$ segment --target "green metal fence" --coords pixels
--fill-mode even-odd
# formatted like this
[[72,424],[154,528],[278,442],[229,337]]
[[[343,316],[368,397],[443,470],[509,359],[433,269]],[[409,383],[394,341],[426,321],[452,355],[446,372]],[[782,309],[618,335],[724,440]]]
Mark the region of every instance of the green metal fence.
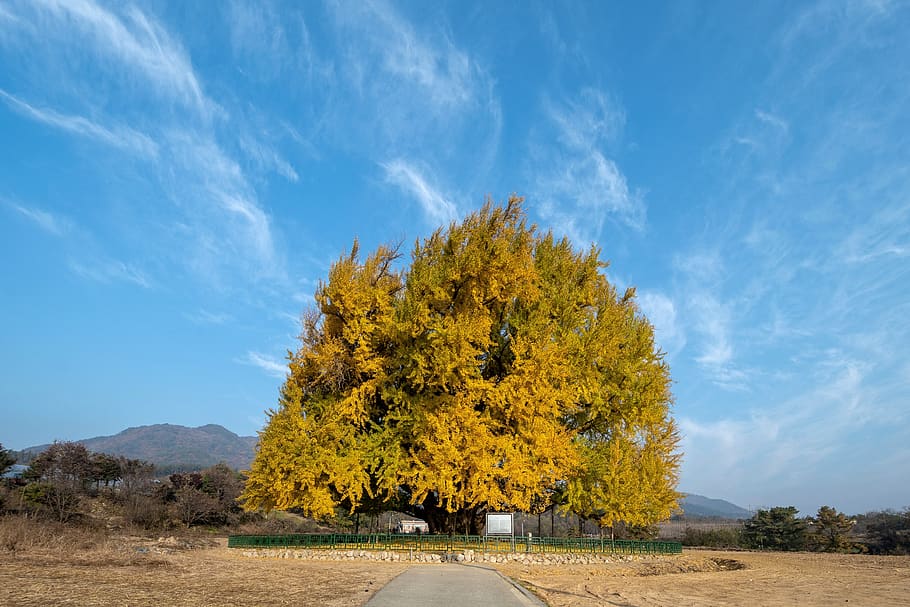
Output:
[[229,535],[228,546],[234,548],[287,548],[392,551],[459,552],[470,550],[485,553],[583,553],[606,554],[678,554],[683,551],[680,542],[621,540],[613,540],[601,538],[509,537],[494,537],[467,535],[371,534],[286,534],[282,535]]

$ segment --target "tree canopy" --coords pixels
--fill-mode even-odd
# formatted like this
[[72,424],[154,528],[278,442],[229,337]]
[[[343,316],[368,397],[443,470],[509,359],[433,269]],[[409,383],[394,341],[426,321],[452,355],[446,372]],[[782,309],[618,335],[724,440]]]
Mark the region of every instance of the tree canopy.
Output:
[[618,520],[641,526],[668,517],[677,505],[678,436],[670,411],[672,399],[668,364],[654,342],[653,328],[635,304],[634,288],[619,294],[606,278],[596,247],[577,253],[569,242],[528,225],[522,199],[513,197],[504,206],[487,202],[481,210],[415,244],[409,266],[402,270],[399,248],[382,246],[361,260],[358,243],[335,263],[315,293],[316,307],[304,314],[300,348],[289,355],[289,367],[277,409],[270,410],[242,498],[247,509],[299,509],[312,516],[329,516],[339,506],[356,513],[394,506],[426,519],[432,530],[477,530],[481,514],[488,510],[541,511],[559,502],[561,507],[609,526]]
[[803,550],[806,546],[808,538],[807,523],[804,519],[797,518],[798,510],[792,506],[786,507],[774,507],[767,510],[760,509],[748,520],[744,523],[743,532],[743,539],[746,546],[753,548],[787,551],[794,551]]
[[864,528],[868,547],[871,552],[879,554],[887,554],[910,555],[910,507],[898,512],[890,510],[868,513],[857,518]]
[[817,515],[808,522],[812,525],[811,539],[814,548],[822,551],[833,552],[849,552],[854,549],[855,543],[851,537],[851,532],[857,521],[843,513],[829,506],[821,506],[818,511]]

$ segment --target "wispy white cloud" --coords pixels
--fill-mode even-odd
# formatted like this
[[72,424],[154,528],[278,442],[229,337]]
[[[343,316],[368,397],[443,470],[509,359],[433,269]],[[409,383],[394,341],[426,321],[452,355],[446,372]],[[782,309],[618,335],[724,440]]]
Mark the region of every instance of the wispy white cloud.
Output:
[[483,152],[477,155],[476,160],[472,160],[469,169],[471,177],[476,180],[474,185],[478,188],[478,180],[486,189],[489,173],[496,163],[500,150],[504,120],[503,115],[502,102],[496,92],[494,82],[490,81],[487,88],[487,99],[484,106],[488,119],[480,121],[481,128],[486,132],[486,136],[480,145],[471,146],[479,149]]
[[72,222],[68,219],[53,213],[33,207],[18,204],[0,196],[0,202],[23,216],[43,230],[55,236],[63,236],[72,229]]
[[625,112],[602,91],[592,88],[584,88],[576,98],[568,99],[561,104],[545,98],[544,105],[545,112],[557,127],[556,134],[560,141],[568,148],[586,151],[617,140],[623,129],[626,121]]
[[[605,222],[610,219],[637,230],[643,229],[646,215],[644,201],[641,193],[631,190],[624,175],[615,162],[606,155],[605,147],[617,139],[625,120],[624,114],[602,91],[588,88],[582,90],[577,98],[560,104],[549,100],[544,102],[544,111],[553,133],[545,144],[538,141],[532,143],[534,163],[528,170],[534,175],[538,210],[542,217],[580,246],[599,238]],[[551,137],[560,144],[553,146]]]
[[239,360],[240,363],[255,366],[261,369],[271,376],[278,378],[285,378],[288,370],[287,365],[272,357],[255,351],[249,351],[244,358]]
[[244,151],[261,169],[274,171],[292,182],[298,182],[299,176],[295,168],[275,150],[271,147],[261,142],[255,140],[249,137],[241,137],[240,142],[240,146]]
[[228,20],[231,43],[235,56],[245,65],[250,67],[248,76],[254,78],[273,78],[279,74],[287,62],[293,60],[294,54],[291,49],[284,22],[289,20],[287,15],[282,18],[271,3],[262,1],[252,2],[241,0],[233,0],[229,3]]
[[753,138],[748,137],[740,135],[733,137],[732,141],[737,144],[743,146],[754,149],[758,149],[760,146],[759,142]]
[[226,313],[214,313],[204,309],[200,309],[195,312],[185,314],[185,317],[196,324],[203,325],[223,325],[233,320],[233,316]]
[[180,205],[188,211],[190,222],[186,227],[188,235],[196,241],[193,263],[197,264],[207,272],[225,264],[245,265],[264,276],[276,277],[284,270],[275,248],[270,218],[260,205],[255,191],[237,162],[212,140],[184,133],[170,133],[168,140],[175,164],[169,177],[171,194]]
[[552,12],[546,9],[546,5],[536,5],[537,20],[541,35],[547,43],[549,51],[561,57],[567,54],[569,48],[560,30],[560,28]]
[[254,200],[242,195],[223,189],[218,189],[214,193],[224,209],[238,218],[244,232],[248,232],[249,238],[255,245],[255,251],[263,258],[267,258],[272,252],[271,234],[268,217],[257,204]]
[[[135,153],[148,162],[149,172],[169,194],[174,207],[145,208],[117,215],[123,220],[145,224],[129,226],[137,233],[157,229],[161,223],[174,223],[167,231],[165,249],[157,253],[184,264],[196,277],[211,283],[279,277],[283,261],[277,252],[272,223],[248,175],[231,151],[237,147],[251,157],[254,170],[275,171],[293,182],[300,178],[294,168],[273,148],[252,135],[261,125],[232,124],[226,132],[217,121],[226,115],[220,105],[207,96],[184,47],[160,22],[137,6],[113,7],[86,0],[67,2],[40,0],[36,2],[15,2],[10,6],[20,22],[6,26],[10,41],[30,50],[36,64],[28,66],[28,72],[54,71],[60,81],[50,86],[46,80],[32,79],[30,96],[64,100],[55,105],[85,108],[77,115],[64,114],[0,91],[0,98],[20,113],[56,128]],[[69,53],[92,65],[92,80],[99,80],[110,93],[103,99],[93,97],[94,89],[85,90],[86,75],[64,56]],[[123,126],[134,116],[147,125],[148,134]],[[111,272],[84,272],[104,276]],[[115,202],[122,210],[123,200]]]
[[696,353],[694,359],[705,376],[717,386],[727,390],[741,391],[749,388],[749,375],[736,360],[736,319],[733,313],[741,311],[734,300],[724,297],[726,268],[720,254],[714,251],[706,250],[676,257],[674,267],[681,279],[681,297],[684,304],[681,314],[684,324],[696,337],[693,349]]
[[[166,30],[136,7],[126,9],[122,17],[90,1],[60,3],[53,0],[42,0],[42,5],[54,15],[69,17],[57,25],[62,28],[75,27],[82,30],[99,51],[113,54],[132,69],[146,76],[156,86],[155,93],[166,92],[207,113],[218,106],[205,95],[190,61],[185,52]],[[222,223],[231,226],[235,235],[239,232],[259,259],[271,263],[274,256],[273,243],[268,217],[256,200],[254,193],[236,162],[225,153],[209,132],[190,127],[181,129],[181,134],[170,138],[173,156],[182,163],[176,170],[189,169],[183,176],[195,177],[209,194],[208,198],[227,215]],[[296,173],[274,153],[268,160],[289,177],[296,177]],[[208,213],[204,220],[210,221],[213,217]],[[168,166],[169,173],[176,169]]]
[[638,295],[638,301],[644,314],[654,326],[656,341],[665,352],[672,357],[676,355],[686,346],[686,335],[679,322],[676,306],[673,300],[662,292],[642,290]]
[[38,108],[1,89],[0,97],[11,107],[20,113],[32,119],[76,135],[83,136],[130,152],[149,157],[157,157],[158,147],[152,139],[146,135],[128,127],[118,125],[108,128],[81,116],[62,114],[48,108]]
[[10,9],[3,4],[0,4],[0,20],[6,20],[10,22],[15,22],[19,20],[11,11]]
[[733,359],[733,350],[730,340],[730,313],[728,307],[709,294],[702,292],[691,297],[688,304],[696,316],[696,327],[702,335],[704,340],[702,352],[696,359],[700,364],[708,367],[719,368],[728,364]]
[[626,179],[615,163],[596,150],[591,150],[587,155],[575,157],[548,172],[544,171],[538,179],[536,185],[540,199],[539,212],[545,219],[567,235],[577,246],[583,246],[599,238],[605,222],[611,216],[617,217],[620,222],[637,229],[642,229],[644,221],[644,207],[640,194],[630,192]]
[[[684,474],[693,486],[725,487],[730,497],[755,503],[757,486],[762,494],[783,493],[791,486],[811,482],[820,468],[835,470],[852,456],[842,451],[841,446],[852,442],[870,426],[882,423],[872,414],[883,395],[867,382],[868,366],[842,357],[826,360],[805,391],[779,403],[763,403],[739,414],[734,413],[703,421],[684,416],[679,419],[686,459]],[[790,500],[811,501],[808,495],[790,495]],[[777,484],[776,489],[768,489],[770,483]]]
[[[773,161],[783,153],[792,140],[790,123],[782,115],[761,109],[755,108],[733,126],[727,136],[716,145],[713,151],[726,158],[728,162],[744,157],[751,160],[760,159],[764,161]],[[769,167],[763,167],[761,177],[767,179]],[[747,175],[743,177],[737,176],[742,179],[754,179],[756,175]],[[745,172],[748,168],[740,167]],[[754,166],[749,167],[754,170]]]
[[[758,88],[767,92],[748,99],[717,147],[725,153],[704,161],[717,178],[693,228],[694,250],[710,252],[686,257],[696,267],[687,271],[682,260],[676,263],[674,298],[687,303],[680,312],[700,373],[721,390],[702,385],[679,387],[686,395],[680,407],[686,459],[683,476],[686,485],[730,488],[728,497],[754,503],[756,497],[822,504],[832,495],[840,508],[902,506],[907,493],[889,488],[894,468],[881,456],[906,443],[907,378],[902,367],[910,338],[908,289],[910,282],[910,174],[907,170],[907,105],[910,83],[899,66],[880,57],[907,55],[908,44],[894,17],[862,3],[839,5],[817,2],[783,25],[779,47],[769,46],[772,68]],[[730,385],[748,389],[730,395]]]
[[[338,23],[345,29],[352,29],[358,32],[357,40],[367,45],[370,54],[378,58],[378,67],[392,77],[419,90],[428,107],[440,111],[447,111],[475,103],[481,83],[477,67],[468,54],[455,46],[446,36],[433,38],[422,35],[387,2],[377,1],[350,6],[338,7],[335,13]],[[356,76],[364,86],[370,77],[368,72],[362,71]],[[365,61],[366,57],[360,56],[359,61]]]
[[148,289],[152,287],[152,282],[142,270],[131,264],[112,259],[97,259],[92,261],[70,261],[69,266],[74,273],[84,278],[97,282],[108,284],[114,282],[127,282]]
[[135,264],[121,261],[98,252],[99,247],[93,236],[65,216],[14,202],[0,195],[0,203],[18,213],[49,234],[68,240],[71,256],[67,263],[70,270],[78,276],[91,281],[106,284],[125,282],[147,289],[153,288],[154,283],[147,273]]
[[851,264],[862,264],[879,261],[883,258],[901,258],[910,256],[910,201],[900,200],[887,205],[876,211],[864,221],[855,225],[845,237],[843,243],[838,249],[838,262],[845,262]]
[[823,56],[826,60],[820,65],[812,65],[813,68],[829,67],[833,58],[853,41],[864,37],[870,26],[888,19],[895,11],[905,7],[904,3],[890,0],[860,0],[840,5],[822,1],[810,3],[804,7],[782,27],[776,39],[785,54],[792,54],[794,46],[812,39],[823,38],[827,46],[831,47]]
[[769,112],[758,109],[755,110],[755,115],[760,121],[769,125],[785,133],[789,131],[789,124],[784,119]]
[[171,98],[200,111],[203,115],[208,116],[218,109],[205,95],[189,59],[182,47],[173,40],[166,30],[135,6],[125,7],[122,14],[118,14],[90,0],[36,0],[32,2],[15,3],[22,11],[33,10],[53,19],[42,19],[42,35],[61,39],[68,43],[72,42],[74,34],[90,45],[95,53],[123,67],[130,76],[137,76],[149,82],[160,97]]
[[[392,157],[414,158],[417,153],[429,164],[454,177],[448,181],[464,183],[484,177],[491,168],[500,144],[502,114],[494,78],[473,54],[456,44],[446,23],[416,26],[391,3],[381,1],[352,4],[331,4],[331,10],[342,57],[331,70],[323,70],[326,87],[333,90],[333,106],[329,111],[334,133],[356,140],[358,153],[367,155],[374,161]],[[458,151],[467,148],[479,151],[466,158]],[[349,141],[339,142],[350,147]]]
[[386,163],[381,163],[381,167],[385,170],[387,182],[395,185],[408,194],[414,197],[420,204],[429,221],[435,224],[446,224],[456,219],[458,214],[455,204],[440,193],[436,188],[432,186],[422,172],[413,164],[403,159],[396,159]]
[[721,280],[724,272],[724,262],[720,255],[713,251],[696,251],[683,256],[677,256],[674,262],[674,267],[702,287],[708,287]]

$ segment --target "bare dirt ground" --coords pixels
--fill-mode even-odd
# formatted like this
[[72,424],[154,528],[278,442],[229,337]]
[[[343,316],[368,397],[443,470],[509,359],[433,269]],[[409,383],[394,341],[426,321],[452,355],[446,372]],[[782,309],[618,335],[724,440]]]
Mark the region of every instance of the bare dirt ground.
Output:
[[638,562],[591,566],[550,567],[500,566],[502,572],[525,585],[553,607],[634,606],[789,606],[793,605],[814,606],[847,605],[878,606],[910,606],[910,557],[823,554],[813,553],[768,553],[705,551],[687,551],[681,556],[656,558]]
[[[406,563],[351,561],[334,562],[246,557],[225,547],[225,540],[189,539],[111,538],[100,543],[87,538],[84,545],[68,535],[54,548],[47,545],[0,549],[0,605],[12,607],[57,605],[180,606],[362,606],[380,587],[408,567]],[[910,557],[881,557],[846,555],[687,551],[685,555],[603,565],[549,566],[499,565],[500,571],[524,584],[553,607],[719,605],[910,605]]]
[[405,564],[369,562],[333,562],[248,558],[226,547],[226,541],[195,543],[182,541],[141,541],[133,539],[98,549],[83,551],[30,550],[17,553],[0,550],[0,605],[11,607],[64,605],[79,606],[158,607],[163,606],[319,606],[336,607],[362,605],[382,586],[406,568]]

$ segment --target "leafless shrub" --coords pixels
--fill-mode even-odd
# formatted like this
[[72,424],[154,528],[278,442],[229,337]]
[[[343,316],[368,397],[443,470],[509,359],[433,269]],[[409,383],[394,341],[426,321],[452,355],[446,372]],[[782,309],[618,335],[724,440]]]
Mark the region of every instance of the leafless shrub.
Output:
[[154,496],[144,495],[135,493],[122,499],[123,519],[127,525],[144,529],[159,529],[167,526],[168,518],[168,508],[161,500]]
[[61,552],[69,552],[95,550],[107,544],[106,535],[99,529],[86,526],[66,525],[57,521],[43,520],[27,515],[9,515],[0,517],[0,549],[11,552],[18,552],[50,549]]
[[315,520],[285,513],[275,513],[239,524],[236,532],[241,534],[264,535],[276,535],[292,533],[317,533],[326,531],[326,527],[322,526]]

